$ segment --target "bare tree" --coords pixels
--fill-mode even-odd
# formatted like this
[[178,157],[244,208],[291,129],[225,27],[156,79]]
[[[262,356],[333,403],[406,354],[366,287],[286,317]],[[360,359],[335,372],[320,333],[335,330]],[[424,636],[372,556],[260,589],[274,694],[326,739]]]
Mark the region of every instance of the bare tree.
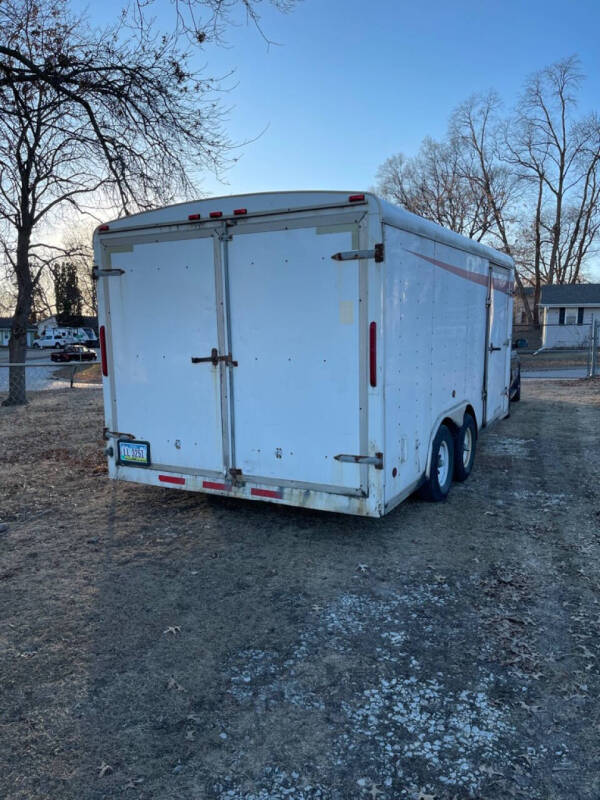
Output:
[[[576,101],[582,78],[577,58],[572,57],[551,65],[529,78],[514,113],[505,118],[499,97],[494,93],[471,97],[453,112],[447,137],[441,144],[425,139],[417,158],[408,160],[396,155],[383,164],[378,174],[380,192],[405,207],[465,235],[492,244],[515,258],[517,283],[529,321],[539,325],[539,301],[543,283],[576,283],[584,277],[586,265],[595,253],[600,231],[600,118],[594,113],[580,118],[576,114]],[[524,291],[525,285],[535,288],[531,303]]]
[[540,286],[545,283],[579,283],[600,229],[600,118],[594,113],[581,118],[576,118],[577,94],[583,78],[578,59],[572,57],[556,63],[535,74],[528,80],[514,116],[506,130],[506,160],[515,171],[522,185],[528,187],[534,211],[521,230],[523,246],[522,268],[536,289],[535,303],[539,301]]
[[490,210],[491,222],[486,234],[486,241],[516,259],[515,278],[529,322],[534,322],[534,311],[524,290],[524,283],[512,235],[513,230],[519,217],[519,181],[512,170],[503,162],[503,149],[500,141],[503,124],[500,114],[502,101],[494,91],[484,95],[474,95],[458,107],[450,118],[450,136],[461,143],[461,150],[465,155],[462,166],[464,177],[471,185],[475,194],[482,194]]
[[487,196],[479,190],[465,173],[465,162],[471,155],[462,148],[458,138],[449,138],[443,142],[437,142],[427,137],[423,142],[417,155],[407,160],[401,153],[388,158],[377,171],[377,189],[381,195],[411,211],[461,234],[480,241],[488,232],[494,222]]
[[[70,12],[66,0],[2,0],[0,10],[3,40],[0,44],[0,227],[3,255],[13,275],[17,294],[9,351],[11,362],[23,362],[26,350],[26,329],[35,292],[45,268],[65,253],[42,237],[42,232],[66,206],[87,212],[100,191],[105,202],[127,213],[192,194],[194,171],[221,167],[229,144],[221,126],[222,116],[215,94],[216,83],[189,69],[189,52],[181,47],[194,30],[198,43],[203,39],[195,15],[200,8],[207,9],[213,35],[220,35],[219,25],[238,3],[233,0],[183,0],[175,3],[176,14],[172,33],[157,32],[147,14],[152,2],[134,3],[133,19],[125,13],[115,25],[98,31]],[[26,403],[24,368],[10,370],[8,405]],[[254,0],[238,0],[258,26]]]

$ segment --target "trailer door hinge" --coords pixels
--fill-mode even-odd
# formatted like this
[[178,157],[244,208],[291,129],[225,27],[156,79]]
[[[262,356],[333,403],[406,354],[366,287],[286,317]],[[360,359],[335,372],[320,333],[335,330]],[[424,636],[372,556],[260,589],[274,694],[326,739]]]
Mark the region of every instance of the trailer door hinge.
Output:
[[105,269],[101,269],[97,266],[92,267],[92,279],[97,280],[101,277],[119,276],[124,274],[125,270],[117,268]]
[[336,253],[331,256],[332,259],[338,261],[345,261],[363,259],[374,259],[378,264],[384,260],[384,247],[383,243],[375,245],[373,249],[363,250],[344,251]]
[[223,362],[227,365],[234,366],[238,366],[238,362],[233,360],[231,353],[224,355],[219,355],[217,348],[212,348],[210,356],[204,357],[191,357],[191,361],[193,364],[210,362],[215,366],[217,366],[219,362]]
[[241,485],[245,480],[242,474],[242,470],[238,468],[232,467],[228,469],[228,475],[233,485]]
[[346,463],[351,463],[373,465],[377,469],[383,469],[383,452],[378,452],[373,456],[366,456],[343,454],[339,454],[333,457],[336,460]]
[[122,432],[115,431],[111,431],[106,427],[104,427],[103,432],[103,437],[105,440],[116,439],[124,439],[135,440],[136,438],[133,434]]

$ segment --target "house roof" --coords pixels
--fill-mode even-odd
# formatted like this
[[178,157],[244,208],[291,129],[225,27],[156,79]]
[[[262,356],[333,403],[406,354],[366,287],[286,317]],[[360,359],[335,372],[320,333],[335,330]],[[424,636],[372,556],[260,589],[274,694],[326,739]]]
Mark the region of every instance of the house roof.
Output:
[[[0,329],[10,329],[12,325],[13,317],[0,317]],[[28,326],[28,330],[37,330],[36,326],[29,323]]]
[[572,306],[583,305],[596,305],[600,306],[600,283],[590,284],[573,284],[551,285],[543,286],[541,292],[540,305]]
[[86,327],[97,328],[98,324],[98,320],[97,316],[87,316],[75,315],[57,314],[55,318],[59,326],[70,327]]

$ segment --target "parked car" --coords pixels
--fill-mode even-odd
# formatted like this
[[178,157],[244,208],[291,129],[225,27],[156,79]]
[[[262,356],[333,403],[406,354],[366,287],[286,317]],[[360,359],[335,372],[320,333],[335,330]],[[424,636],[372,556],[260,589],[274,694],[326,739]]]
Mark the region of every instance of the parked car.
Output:
[[95,351],[82,345],[67,345],[62,351],[53,353],[51,355],[51,360],[55,362],[90,361],[95,361],[97,358]]

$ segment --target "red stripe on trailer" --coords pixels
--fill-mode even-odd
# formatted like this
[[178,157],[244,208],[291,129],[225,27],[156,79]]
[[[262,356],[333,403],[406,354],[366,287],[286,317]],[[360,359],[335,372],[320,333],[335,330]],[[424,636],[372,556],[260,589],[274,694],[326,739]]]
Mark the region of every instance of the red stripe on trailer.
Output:
[[169,483],[179,485],[185,485],[185,479],[183,478],[174,476],[159,474],[158,478],[161,482],[165,483]]
[[[487,275],[471,271],[465,269],[422,254],[415,251],[407,251],[433,265],[460,277],[482,286],[487,287],[489,283],[489,279]],[[512,282],[496,278],[493,278],[493,288],[507,294],[512,294]]]
[[232,486],[227,484],[209,481],[203,481],[203,488],[224,491],[231,491]]
[[251,495],[259,497],[263,497],[276,498],[281,499],[283,494],[279,491],[257,488],[251,488]]

